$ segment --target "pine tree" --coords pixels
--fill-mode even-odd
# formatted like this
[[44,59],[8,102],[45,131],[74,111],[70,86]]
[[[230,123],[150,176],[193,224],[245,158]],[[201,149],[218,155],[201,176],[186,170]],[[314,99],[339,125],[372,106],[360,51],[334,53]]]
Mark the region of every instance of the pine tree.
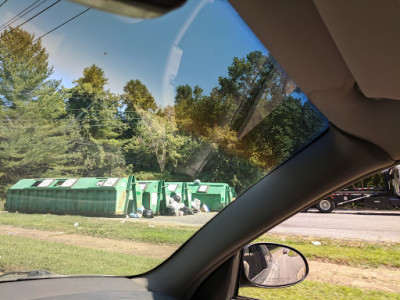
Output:
[[77,135],[77,131],[74,122],[65,118],[64,93],[60,81],[49,79],[53,69],[48,65],[48,55],[42,45],[40,40],[34,42],[34,36],[21,29],[16,28],[3,31],[0,37],[0,185],[0,193],[21,178],[31,178],[49,176],[58,176],[70,174],[75,167],[73,162],[77,154],[70,152]]

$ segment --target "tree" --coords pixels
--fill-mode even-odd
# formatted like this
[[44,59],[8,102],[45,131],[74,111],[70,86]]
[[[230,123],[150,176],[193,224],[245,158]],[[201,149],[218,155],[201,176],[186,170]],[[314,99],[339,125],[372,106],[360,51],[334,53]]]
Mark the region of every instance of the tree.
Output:
[[190,149],[196,148],[196,141],[187,136],[179,134],[174,119],[173,114],[164,112],[164,116],[162,116],[137,108],[138,113],[141,118],[139,123],[137,135],[133,137],[131,141],[124,150],[129,152],[128,156],[132,159],[131,163],[138,169],[143,170],[140,166],[148,166],[150,171],[156,160],[160,172],[164,172],[169,164],[173,170],[180,163],[184,162],[189,155]]
[[122,96],[123,101],[126,106],[126,111],[133,111],[139,108],[146,111],[150,111],[155,112],[157,109],[157,105],[153,97],[146,87],[141,81],[136,79],[137,80],[132,80],[128,81],[124,87],[124,93]]
[[25,104],[38,96],[42,86],[50,84],[48,80],[53,71],[48,65],[48,55],[41,44],[41,40],[33,42],[35,36],[19,28],[11,28],[3,31],[0,36],[0,60],[1,64],[0,71],[0,105],[14,108]]
[[65,95],[60,82],[49,78],[52,73],[52,69],[48,64],[48,55],[39,40],[33,43],[35,37],[22,29],[15,28],[3,32],[0,37],[0,176],[2,192],[10,185],[22,178],[66,175],[71,173],[75,167],[72,163],[76,157],[76,153],[70,151],[74,146],[75,139],[78,135],[77,129],[72,120],[65,117],[64,97]]
[[84,69],[83,72],[83,77],[80,78],[75,81],[78,85],[83,86],[86,84],[90,85],[91,88],[96,92],[103,92],[105,88],[105,85],[108,84],[108,78],[106,78],[104,72],[101,68],[94,64],[91,65],[91,66]]
[[74,151],[80,155],[79,164],[82,166],[81,175],[84,176],[120,176],[124,174],[125,170],[125,163],[122,151],[122,146],[124,142],[121,138],[126,126],[123,123],[120,116],[120,98],[104,88],[108,81],[103,70],[99,67],[95,65],[91,65],[83,70],[83,76],[74,81],[75,85],[69,92],[69,98],[67,104],[67,110],[69,115],[73,116],[80,129],[80,138],[77,142]]

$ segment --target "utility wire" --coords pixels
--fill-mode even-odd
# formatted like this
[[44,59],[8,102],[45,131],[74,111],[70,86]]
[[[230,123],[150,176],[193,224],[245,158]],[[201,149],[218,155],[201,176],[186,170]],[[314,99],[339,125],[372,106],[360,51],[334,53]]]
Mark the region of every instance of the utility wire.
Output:
[[[41,0],[37,0],[32,4],[19,13],[9,20],[2,25],[0,26],[0,30],[2,30],[9,26],[20,19],[24,17],[24,16],[32,11],[47,1],[48,0],[43,0],[42,2],[30,9],[29,8],[31,7],[40,1]],[[26,11],[27,10],[29,11]]]
[[[36,42],[38,40],[42,38],[56,30],[73,20],[81,15],[85,13],[91,9],[91,6],[80,13],[69,19],[63,23],[59,25],[42,35],[31,42],[28,42],[27,44],[6,56],[3,58],[7,58],[11,56],[20,51],[30,44],[32,44]],[[62,0],[59,0],[55,3],[53,3],[53,5],[57,3],[61,1]],[[11,31],[7,32],[10,33]]]
[[[85,10],[78,14],[61,24],[44,34],[36,39],[31,43],[33,43],[38,40],[49,34],[63,26],[76,18],[85,13],[91,9],[91,7],[90,7],[86,9]],[[62,0],[58,0],[60,1]]]
[[0,29],[2,29],[7,26],[8,26],[10,22],[14,22],[13,21],[27,10],[33,6],[38,2],[41,0],[36,0],[36,1],[21,11],[13,17],[4,23],[0,26]]
[[19,28],[25,24],[38,16],[52,7],[62,1],[63,0],[57,0],[57,1],[47,7],[27,20],[16,27],[11,29],[11,30],[7,32],[4,36],[6,36],[10,33],[14,31],[14,30]]
[[[135,111],[130,111],[132,110],[126,111],[127,110],[121,111],[120,112],[117,108],[116,110],[112,109],[105,109],[95,110],[89,109],[88,112],[98,112],[109,111],[113,112],[114,111],[118,113],[121,112],[137,112]],[[86,110],[86,108],[82,107],[83,108],[71,109],[65,109],[67,112],[72,111],[79,111]],[[43,109],[39,107],[17,107],[20,108],[24,108],[22,109],[27,110],[32,109],[30,110],[39,109]]]
[[1,8],[8,0],[4,0],[6,1],[3,1],[0,5]]

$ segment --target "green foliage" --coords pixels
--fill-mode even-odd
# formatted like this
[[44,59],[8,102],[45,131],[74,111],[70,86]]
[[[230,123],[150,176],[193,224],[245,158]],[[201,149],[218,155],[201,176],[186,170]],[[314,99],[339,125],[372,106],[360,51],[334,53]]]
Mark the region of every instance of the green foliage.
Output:
[[126,111],[133,111],[139,108],[146,111],[150,111],[155,112],[157,109],[157,105],[154,98],[148,90],[146,86],[139,80],[129,80],[124,87],[124,93],[122,96],[123,101],[126,106]]
[[67,102],[67,107],[68,115],[72,116],[77,124],[79,124],[80,136],[76,141],[73,152],[80,154],[75,163],[81,167],[77,175],[84,176],[121,176],[125,174],[125,161],[121,148],[124,142],[121,136],[126,127],[119,116],[120,100],[118,96],[105,89],[108,80],[105,76],[104,71],[95,64],[83,70],[83,76],[75,81],[76,85],[69,91],[69,98]]
[[46,174],[67,174],[76,167],[69,163],[77,157],[71,150],[77,137],[77,129],[71,119],[65,118],[64,97],[64,92],[58,81],[48,79],[52,72],[47,63],[48,54],[41,45],[40,41],[30,44],[35,37],[20,29],[12,29],[2,33],[0,37],[0,169],[0,178],[1,184],[0,193],[4,194],[5,189],[20,179],[28,177],[40,177]]
[[4,30],[0,36],[0,104],[13,108],[25,104],[35,98],[41,90],[41,85],[48,85],[50,82],[46,82],[53,71],[48,65],[48,55],[42,46],[40,39],[33,44],[34,36],[19,28],[10,28]]
[[164,116],[156,115],[150,112],[137,107],[136,109],[141,118],[137,128],[137,133],[125,147],[125,151],[127,151],[132,158],[132,163],[140,162],[141,166],[145,170],[150,167],[155,158],[158,164],[159,170],[160,172],[164,172],[167,165],[171,165],[173,168],[177,167],[179,161],[183,159],[185,154],[185,149],[189,146],[193,146],[194,141],[190,139],[190,137],[179,134],[172,114]]
[[195,178],[208,181],[226,182],[234,186],[237,192],[241,193],[300,148],[323,129],[326,123],[312,105],[298,97],[299,92],[270,55],[265,56],[259,51],[251,52],[243,58],[234,58],[226,76],[219,78],[219,83],[207,96],[200,86],[181,85],[176,88],[175,106],[158,107],[152,94],[140,80],[132,79],[125,84],[122,95],[113,94],[107,87],[109,80],[102,68],[94,64],[84,69],[81,77],[76,79],[71,89],[64,89],[58,81],[49,79],[53,69],[48,65],[48,55],[39,40],[31,45],[34,36],[21,29],[11,29],[3,32],[0,39],[0,164],[0,179],[3,190],[22,178],[54,176],[122,176],[133,173],[144,178],[163,178],[169,180],[183,179],[189,181]]

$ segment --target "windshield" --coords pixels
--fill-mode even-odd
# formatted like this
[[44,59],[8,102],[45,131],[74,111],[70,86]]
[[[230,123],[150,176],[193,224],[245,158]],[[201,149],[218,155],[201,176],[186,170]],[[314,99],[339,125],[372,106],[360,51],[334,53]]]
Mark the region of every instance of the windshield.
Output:
[[138,274],[151,269],[163,261],[210,219],[268,173],[324,132],[328,122],[288,76],[226,1],[190,1],[182,7],[156,19],[141,19],[119,16],[65,1],[24,1],[8,1],[0,9],[0,208],[0,273],[15,271],[46,270],[58,274],[105,274],[128,275]]

